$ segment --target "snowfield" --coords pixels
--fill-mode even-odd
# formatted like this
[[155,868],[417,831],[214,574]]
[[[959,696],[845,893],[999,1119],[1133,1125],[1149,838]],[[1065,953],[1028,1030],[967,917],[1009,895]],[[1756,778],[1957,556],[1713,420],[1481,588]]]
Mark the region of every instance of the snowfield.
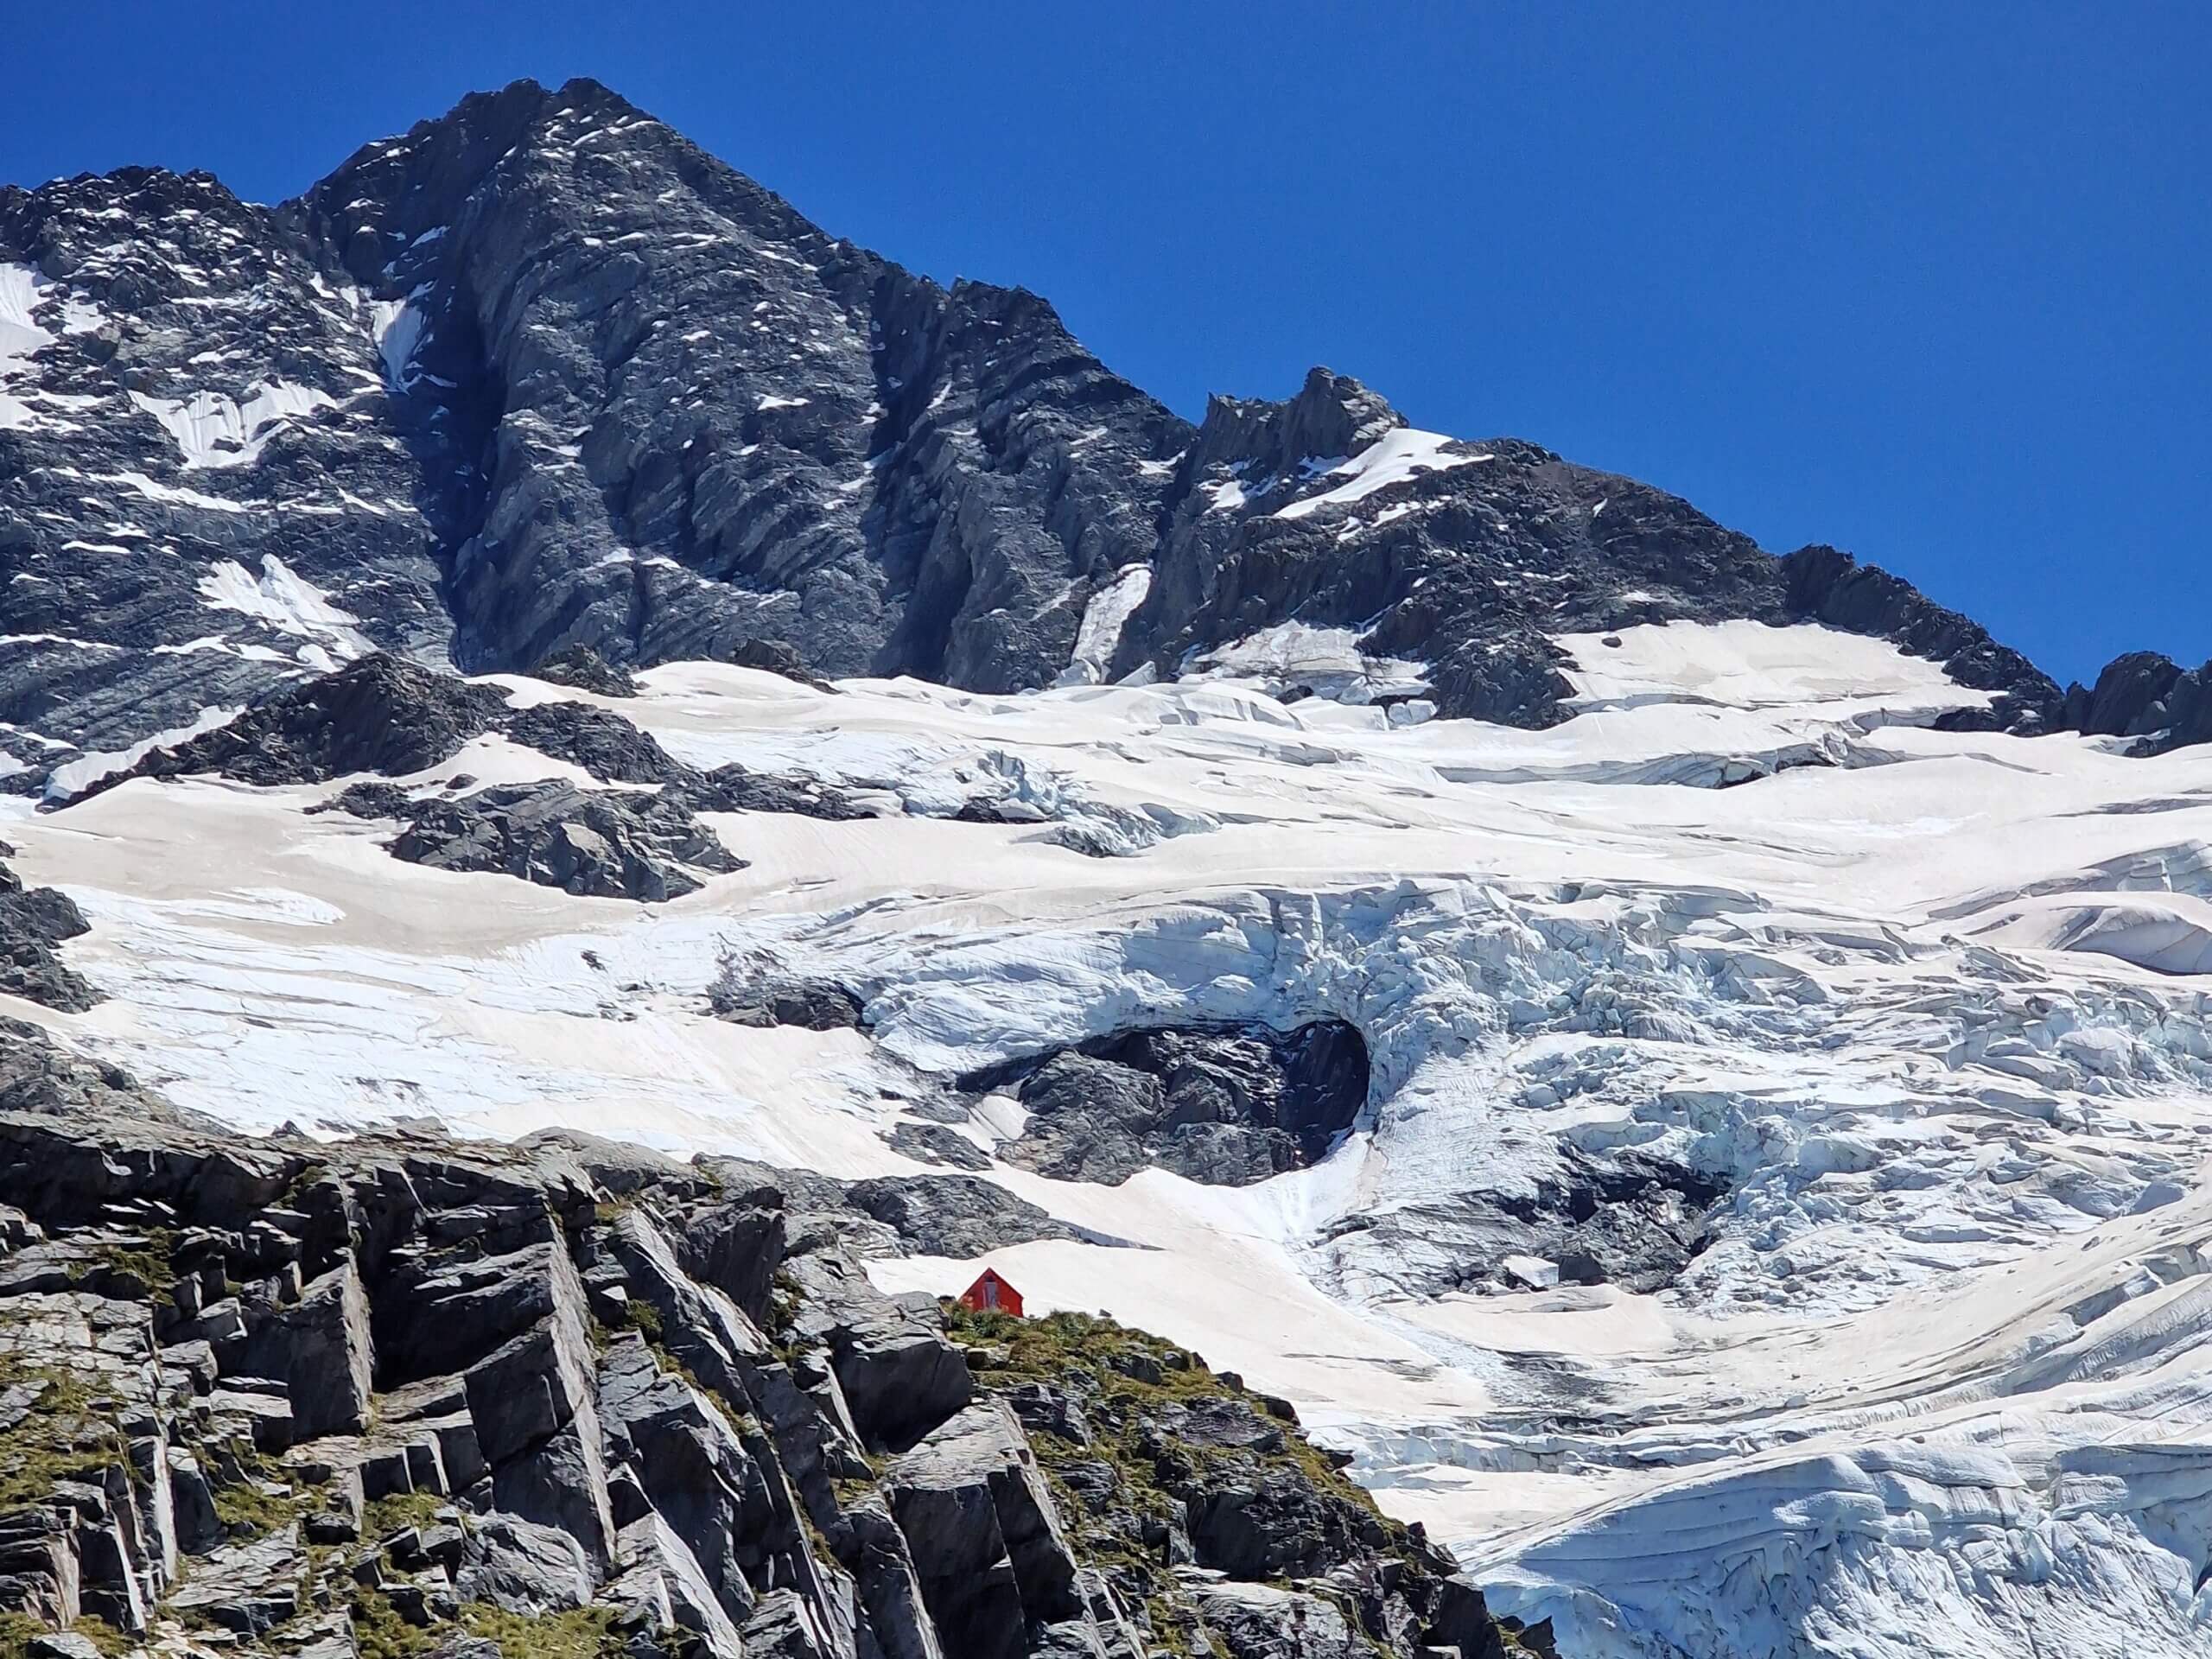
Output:
[[[993,1255],[1033,1308],[1103,1308],[1289,1396],[1389,1508],[1458,1549],[1502,1613],[1550,1619],[1569,1659],[2203,1655],[2212,1642],[2212,747],[2133,760],[2098,741],[1942,731],[1942,716],[1986,701],[1885,643],[1815,627],[1675,624],[1570,638],[1580,713],[1543,733],[1406,715],[1419,664],[1362,664],[1351,641],[1275,632],[1158,685],[1092,684],[1143,585],[1133,575],[1101,596],[1061,689],[995,697],[906,681],[846,683],[834,694],[722,664],[667,665],[615,708],[685,760],[808,772],[870,793],[887,816],[850,823],[749,813],[709,820],[748,868],[653,908],[394,861],[373,824],[305,810],[338,790],[135,781],[57,814],[7,804],[18,874],[67,889],[95,925],[67,958],[113,998],[82,1016],[10,1002],[5,1011],[128,1066],[181,1103],[261,1132],[436,1118],[464,1134],[512,1136],[552,1124],[855,1176],[920,1171],[879,1134],[920,1104],[941,1111],[951,1074],[1136,1024],[1344,1018],[1370,1046],[1372,1087],[1361,1125],[1319,1164],[1245,1188],[1206,1187],[1154,1169],[1111,1188],[995,1166],[988,1176],[1067,1220],[1143,1249],[1047,1241]],[[1717,1191],[1709,1243],[1663,1288],[1572,1283],[1460,1221],[1532,1204],[1578,1160],[1625,1149],[1694,1171]],[[868,1032],[746,1028],[711,1018],[704,992],[733,953],[843,982],[866,998]],[[276,570],[234,580],[210,603],[280,609],[338,649],[348,619]],[[503,739],[486,739],[418,782],[586,778]],[[1319,652],[1345,663],[1332,694],[1285,705],[1259,690],[1271,667]],[[957,1291],[981,1264],[912,1256],[871,1264],[887,1287]],[[982,1147],[1019,1130],[1020,1107],[995,1096],[960,1127]],[[980,824],[950,816],[982,791],[1037,821]],[[503,677],[517,700],[588,695]],[[1402,466],[1475,465],[1483,457],[1408,452]],[[1299,508],[1358,499],[1361,476]]]

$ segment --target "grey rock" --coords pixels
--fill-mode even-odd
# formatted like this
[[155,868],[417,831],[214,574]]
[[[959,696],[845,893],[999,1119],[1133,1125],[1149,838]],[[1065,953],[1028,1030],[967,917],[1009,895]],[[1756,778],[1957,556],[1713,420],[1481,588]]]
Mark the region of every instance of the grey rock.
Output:
[[791,1590],[777,1590],[766,1596],[746,1622],[742,1633],[743,1651],[747,1659],[830,1659],[834,1649],[826,1638],[820,1622],[802,1598]]
[[1043,1209],[987,1180],[968,1174],[880,1177],[850,1184],[844,1191],[847,1205],[889,1227],[906,1249],[919,1254],[969,1259],[1011,1245],[1046,1239],[1083,1239],[1094,1243],[1113,1242],[1058,1220]]
[[972,1172],[990,1167],[992,1156],[965,1136],[944,1124],[901,1120],[887,1130],[879,1131],[879,1136],[894,1151],[920,1162],[949,1166]]
[[792,1026],[816,1031],[855,1028],[861,1024],[864,1005],[857,995],[840,985],[779,976],[735,981],[727,963],[722,976],[710,990],[710,1005],[717,1016],[735,1024],[759,1028]]
[[871,1444],[898,1449],[912,1445],[968,1404],[973,1391],[967,1363],[934,1325],[876,1292],[858,1264],[834,1255],[816,1255],[796,1259],[791,1268],[804,1299],[797,1330],[800,1338],[823,1344],[857,1427]]
[[168,1600],[169,1610],[188,1619],[204,1618],[244,1636],[257,1637],[293,1618],[301,1608],[300,1580],[306,1564],[297,1526],[289,1525],[262,1538],[219,1548],[198,1560]]
[[1021,1137],[1001,1149],[1007,1160],[1055,1178],[1117,1184],[1146,1167],[1160,1166],[1207,1184],[1245,1185],[1321,1157],[1365,1109],[1368,1053],[1356,1029],[1343,1021],[1320,1020],[1285,1033],[1262,1027],[1141,1028],[1089,1040],[1079,1046],[963,1077],[960,1084],[969,1090],[1014,1086],[1031,1116]]
[[[549,1238],[503,1250],[497,1247],[508,1240],[479,1237],[458,1242],[454,1249],[415,1258],[389,1271],[394,1298],[380,1299],[374,1328],[377,1353],[388,1386],[449,1375],[474,1364],[501,1345],[550,1318],[581,1332],[586,1320],[582,1288],[566,1251]],[[552,1230],[541,1207],[534,1221],[519,1224],[518,1231]]]
[[721,1291],[758,1325],[767,1319],[774,1274],[783,1266],[787,1243],[786,1219],[780,1191],[770,1186],[712,1206],[687,1217],[675,1241],[688,1274]]
[[298,1303],[279,1312],[253,1332],[246,1345],[244,1364],[251,1372],[283,1378],[296,1433],[304,1439],[333,1433],[355,1433],[365,1427],[372,1393],[373,1357],[367,1296],[350,1260],[308,1284]]
[[535,678],[608,696],[626,697],[637,696],[639,688],[634,676],[626,670],[609,664],[588,645],[578,644],[540,659],[530,671]]
[[1044,1479],[1011,1412],[996,1402],[979,1402],[964,1409],[894,1462],[883,1482],[893,1516],[907,1541],[923,1596],[947,1651],[988,1659],[1011,1659],[1027,1651],[1027,1629],[1083,1615],[1076,1589],[1076,1565]]
[[494,786],[456,799],[427,803],[390,849],[401,860],[441,869],[501,873],[579,895],[661,902],[697,890],[702,874],[728,873],[744,867],[715,836],[670,796],[582,789],[562,780],[531,785]]
[[101,1001],[101,993],[62,962],[58,946],[88,931],[90,926],[73,900],[55,888],[26,888],[10,869],[0,863],[0,990],[65,1012],[84,1012]]
[[537,1524],[512,1515],[493,1514],[480,1520],[454,1583],[457,1592],[466,1600],[484,1600],[513,1612],[537,1615],[585,1605],[594,1590],[593,1568],[575,1535],[560,1529]]
[[168,778],[213,772],[245,783],[268,785],[321,782],[353,772],[411,773],[438,766],[474,737],[497,728],[506,714],[505,698],[491,686],[473,685],[392,655],[376,654],[287,690],[222,727],[171,746],[154,749],[129,768],[98,780],[76,798],[98,794],[131,778]]
[[[140,1086],[123,1067],[73,1053],[35,1026],[0,1017],[0,1111],[96,1123],[113,1117],[144,1123],[176,1123],[182,1116],[164,1100]],[[97,1149],[96,1136],[71,1142],[61,1134],[40,1135],[26,1127],[13,1132],[1,1130],[10,1156],[0,1158],[0,1172],[6,1170],[11,1159],[51,1153],[67,1160],[50,1182],[45,1179],[51,1166],[17,1166],[12,1176],[0,1173],[0,1190],[13,1195],[79,1195],[95,1204],[101,1198],[97,1177],[89,1187],[75,1178],[86,1175],[89,1154]]]
[[681,1535],[658,1514],[648,1514],[624,1526],[617,1539],[617,1577],[601,1592],[599,1599],[620,1609],[626,1620],[642,1621],[648,1629],[687,1630],[698,1637],[712,1659],[742,1659],[744,1649],[741,1635]]
[[607,1473],[595,1413],[587,1405],[573,1420],[545,1440],[495,1466],[490,1477],[493,1504],[520,1517],[564,1530],[575,1539],[597,1571],[611,1560],[615,1530],[607,1495]]
[[785,813],[836,822],[875,817],[876,812],[842,790],[805,774],[775,775],[756,772],[735,764],[727,764],[683,785],[683,798],[696,810],[730,812],[764,812]]
[[1370,1649],[1338,1606],[1318,1596],[1262,1584],[1239,1582],[1187,1571],[1181,1577],[1211,1631],[1219,1638],[1230,1659],[1358,1659]]
[[839,1554],[853,1574],[868,1626],[882,1659],[948,1659],[925,1599],[922,1584],[906,1537],[882,1501],[872,1497],[854,1506],[843,1516],[844,1540]]
[[165,1451],[174,1530],[179,1548],[188,1555],[205,1555],[223,1544],[227,1534],[214,1506],[213,1490],[195,1456],[187,1448],[172,1445]]
[[719,1408],[680,1376],[660,1370],[644,1340],[632,1337],[610,1347],[601,1372],[601,1402],[613,1458],[637,1471],[653,1508],[690,1543],[698,1567],[722,1610],[733,1622],[744,1619],[757,1599],[746,1572],[748,1559],[764,1560],[781,1519],[763,1471]]
[[2158,652],[2133,652],[2115,658],[2101,673],[2094,688],[2069,687],[2063,716],[2066,727],[2090,735],[2125,736],[2139,739],[2128,753],[2145,756],[2212,741],[2212,662],[2186,671]]
[[1616,1283],[1643,1294],[1667,1287],[1705,1246],[1710,1209],[1726,1196],[1724,1183],[1678,1164],[1626,1148],[1591,1155],[1568,1148],[1560,1175],[1539,1181],[1534,1194],[1508,1197],[1476,1190],[1377,1217],[1351,1218],[1325,1246],[1340,1274],[1373,1274],[1413,1294],[1456,1289],[1494,1269],[1502,1281],[1507,1255],[1535,1256],[1556,1264],[1561,1281],[1573,1284]]

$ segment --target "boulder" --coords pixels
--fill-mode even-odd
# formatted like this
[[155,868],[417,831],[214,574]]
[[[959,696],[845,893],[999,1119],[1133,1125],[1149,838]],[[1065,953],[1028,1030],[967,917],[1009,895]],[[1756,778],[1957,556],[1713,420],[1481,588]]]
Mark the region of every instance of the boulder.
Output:
[[476,1524],[455,1579],[456,1592],[463,1599],[488,1601],[510,1611],[535,1616],[585,1605],[593,1598],[594,1570],[575,1535],[566,1530],[527,1521],[517,1516],[496,1513],[482,1517]]
[[780,1588],[764,1598],[746,1622],[742,1633],[743,1651],[747,1659],[833,1659],[834,1651],[810,1607],[793,1591]]
[[245,1637],[257,1637],[292,1619],[302,1608],[301,1579],[307,1564],[297,1525],[289,1524],[266,1536],[219,1548],[195,1562],[168,1600],[168,1610],[189,1622],[205,1620]]
[[744,865],[672,795],[582,788],[556,779],[536,784],[492,786],[456,799],[424,803],[390,849],[395,857],[440,869],[501,873],[577,895],[661,902],[697,890],[702,873],[722,874]]
[[1179,1574],[1209,1629],[1221,1641],[1229,1659],[1364,1659],[1370,1649],[1338,1606],[1318,1596],[1264,1584],[1234,1581],[1186,1569]]
[[658,1514],[647,1514],[625,1524],[617,1538],[615,1561],[618,1576],[601,1592],[599,1599],[619,1609],[626,1622],[641,1622],[651,1630],[678,1630],[696,1637],[711,1659],[742,1659],[744,1649],[738,1630],[683,1538]]

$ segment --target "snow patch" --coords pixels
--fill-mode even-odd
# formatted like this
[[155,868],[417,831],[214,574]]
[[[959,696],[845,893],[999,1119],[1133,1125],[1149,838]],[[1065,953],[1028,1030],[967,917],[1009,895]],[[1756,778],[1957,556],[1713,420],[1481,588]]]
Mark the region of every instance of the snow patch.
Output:
[[1112,660],[1127,622],[1149,594],[1154,575],[1150,565],[1127,566],[1091,595],[1085,610],[1069,664],[1054,683],[1061,687],[1098,683]]
[[226,724],[244,710],[242,706],[203,708],[190,723],[162,730],[141,741],[121,750],[90,751],[50,772],[45,784],[45,798],[50,803],[66,803],[107,776],[127,770],[153,750],[169,747]]
[[321,408],[334,406],[336,400],[318,389],[280,381],[254,383],[244,404],[225,394],[202,390],[182,400],[158,397],[134,391],[129,393],[134,402],[160,422],[178,446],[185,468],[251,466],[283,423]]
[[236,611],[252,617],[282,632],[308,639],[317,656],[301,659],[324,672],[336,665],[334,659],[349,660],[371,653],[376,648],[356,627],[359,619],[332,604],[323,592],[297,575],[277,555],[264,555],[258,579],[236,561],[224,560],[211,567],[197,585],[208,608]]
[[1289,503],[1273,514],[1278,518],[1300,519],[1325,507],[1344,506],[1376,492],[1420,477],[1494,459],[1490,454],[1446,454],[1447,447],[1461,442],[1446,435],[1409,428],[1395,428],[1355,457],[1326,468],[1322,476],[1344,480],[1325,492]]

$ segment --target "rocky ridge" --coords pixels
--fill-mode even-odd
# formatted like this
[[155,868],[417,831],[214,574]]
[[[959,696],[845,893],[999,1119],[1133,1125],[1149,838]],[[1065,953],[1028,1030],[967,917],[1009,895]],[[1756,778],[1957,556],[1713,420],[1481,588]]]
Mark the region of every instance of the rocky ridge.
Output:
[[[1996,698],[1980,720],[2032,732],[2091,718],[2023,658],[1893,576],[1822,546],[1775,558],[1674,497],[1510,438],[1473,444],[1414,430],[1377,393],[1322,368],[1286,402],[1217,397],[1195,427],[1103,367],[1035,295],[964,281],[946,289],[839,238],[594,81],[519,83],[362,149],[297,200],[270,209],[240,202],[212,177],[137,168],[0,192],[0,747],[33,775],[209,721],[374,650],[467,671],[537,670],[617,696],[629,665],[718,658],[802,677],[907,674],[983,691],[1186,671],[1285,630],[1332,638],[1368,671],[1334,677],[1288,664],[1279,689],[1541,727],[1563,719],[1571,695],[1554,637],[1667,620],[1814,621],[1891,639]],[[2165,690],[2134,698],[2120,723],[2152,720]],[[2170,741],[2190,741],[2189,693]]]
[[932,1298],[881,1295],[831,1231],[795,1224],[783,1190],[751,1166],[673,1161],[573,1136],[543,1135],[511,1147],[374,1136],[322,1147],[105,1116],[0,1116],[0,1643],[41,1659],[130,1650],[377,1656],[490,1653],[723,1659],[845,1656],[1214,1655],[1246,1659],[1520,1651],[1420,1532],[1395,1525],[1298,1434],[1290,1408],[1154,1338],[1066,1315],[1030,1323],[944,1313]]

